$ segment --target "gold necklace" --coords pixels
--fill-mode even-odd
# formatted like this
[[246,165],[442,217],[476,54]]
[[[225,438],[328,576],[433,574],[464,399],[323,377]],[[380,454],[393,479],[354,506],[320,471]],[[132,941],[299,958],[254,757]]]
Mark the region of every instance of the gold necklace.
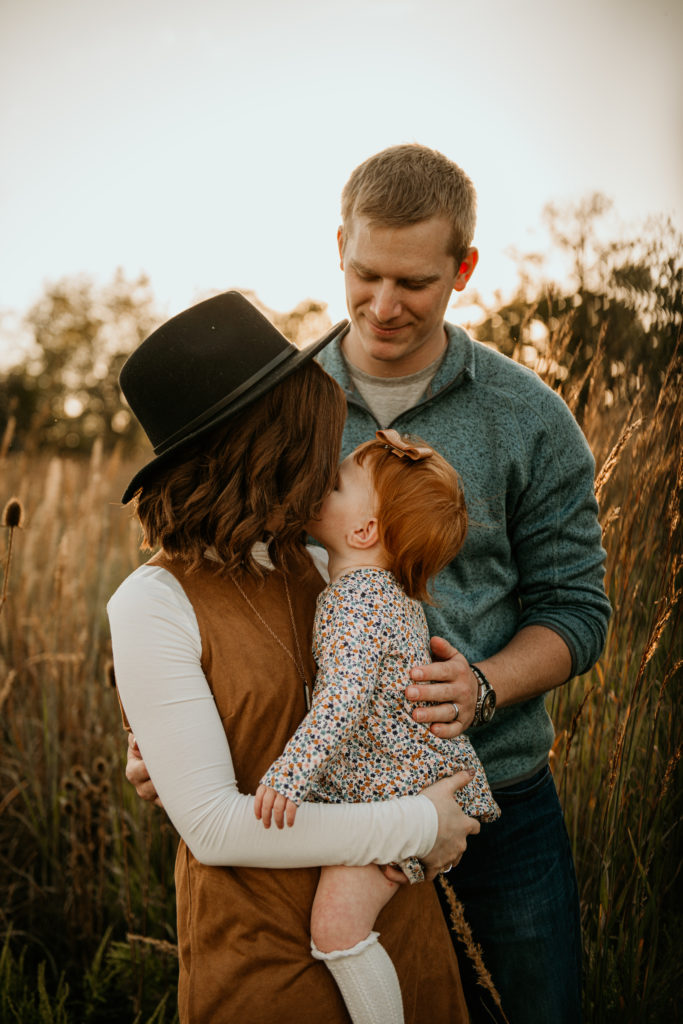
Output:
[[229,577],[246,603],[270,635],[292,661],[302,680],[307,712],[311,708],[310,687],[305,673],[299,640],[286,576],[282,575],[296,649],[296,657],[273,630],[256,608],[236,579],[232,576]]

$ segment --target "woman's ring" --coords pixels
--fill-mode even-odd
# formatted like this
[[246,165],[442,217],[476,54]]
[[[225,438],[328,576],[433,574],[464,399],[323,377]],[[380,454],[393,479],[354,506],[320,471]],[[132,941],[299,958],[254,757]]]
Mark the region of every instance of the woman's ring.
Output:
[[459,716],[459,708],[457,704],[453,702],[452,701],[452,705],[454,710],[454,716],[453,721],[457,721],[457,720]]
[[441,874],[445,874],[451,871],[453,867],[453,863],[449,863],[446,867],[445,865],[441,870]]

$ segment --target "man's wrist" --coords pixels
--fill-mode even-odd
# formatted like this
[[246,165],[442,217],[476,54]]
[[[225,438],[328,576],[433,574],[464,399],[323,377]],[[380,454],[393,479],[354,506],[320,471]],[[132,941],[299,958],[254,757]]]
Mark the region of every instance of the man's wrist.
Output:
[[495,712],[496,702],[496,693],[483,671],[476,665],[470,664],[470,668],[476,678],[478,686],[477,698],[473,720],[471,724],[476,727],[484,724],[488,724],[492,719]]

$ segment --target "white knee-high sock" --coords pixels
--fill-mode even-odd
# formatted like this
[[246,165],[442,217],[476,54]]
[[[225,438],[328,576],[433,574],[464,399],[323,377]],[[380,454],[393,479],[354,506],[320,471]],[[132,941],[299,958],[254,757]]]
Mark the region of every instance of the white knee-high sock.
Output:
[[402,1000],[398,978],[392,961],[378,941],[378,932],[371,932],[368,937],[349,949],[323,953],[311,942],[312,956],[323,961],[332,975],[342,995],[353,1024],[404,1024]]

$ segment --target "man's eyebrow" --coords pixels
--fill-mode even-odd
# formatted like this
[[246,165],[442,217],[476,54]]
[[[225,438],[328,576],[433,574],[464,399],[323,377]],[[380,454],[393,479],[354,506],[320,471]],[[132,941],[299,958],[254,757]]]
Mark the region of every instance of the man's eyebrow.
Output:
[[[439,280],[439,273],[420,276],[403,276],[397,279],[398,283],[414,285],[424,285],[432,283]],[[350,262],[354,270],[368,276],[379,276],[375,270],[363,264],[357,260],[353,259]]]

